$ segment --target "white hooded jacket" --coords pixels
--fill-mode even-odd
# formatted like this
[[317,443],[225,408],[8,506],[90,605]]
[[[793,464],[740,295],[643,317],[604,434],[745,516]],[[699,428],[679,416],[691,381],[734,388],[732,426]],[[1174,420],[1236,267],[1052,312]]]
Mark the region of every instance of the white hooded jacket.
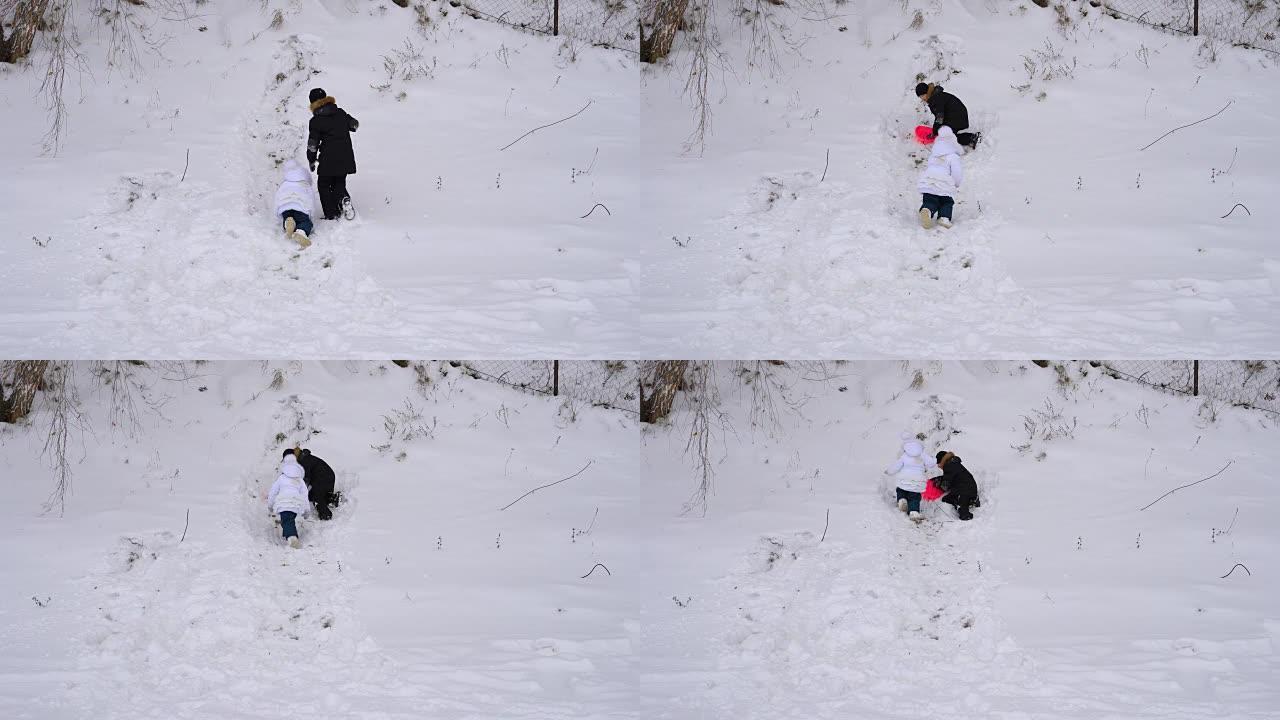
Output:
[[922,492],[926,489],[928,466],[923,456],[924,448],[922,444],[914,440],[906,440],[902,446],[903,453],[897,461],[885,470],[886,474],[896,477],[897,488],[911,492]]
[[948,126],[941,126],[932,147],[932,152],[918,181],[918,191],[951,198],[957,194],[963,179],[963,167],[960,159],[961,149],[954,132]]
[[270,489],[267,502],[273,513],[293,512],[303,516],[309,508],[308,489],[304,481],[304,470],[292,455],[284,456],[283,462],[280,467],[280,474]]
[[295,160],[290,160],[285,163],[284,180],[277,190],[275,196],[276,212],[278,216],[288,210],[294,210],[302,212],[308,215],[312,215],[314,210],[313,193],[310,174],[304,165]]

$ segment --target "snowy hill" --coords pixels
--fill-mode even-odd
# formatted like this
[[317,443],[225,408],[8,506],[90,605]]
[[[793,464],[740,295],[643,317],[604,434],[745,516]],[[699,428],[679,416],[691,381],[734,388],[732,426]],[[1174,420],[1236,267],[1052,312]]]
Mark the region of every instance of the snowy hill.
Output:
[[[699,32],[683,33],[668,64],[644,70],[646,174],[664,179],[647,190],[657,211],[642,252],[647,296],[644,318],[701,357],[792,357],[1032,355],[1268,357],[1280,344],[1280,327],[1274,322],[1280,278],[1274,226],[1264,208],[1277,191],[1280,150],[1270,131],[1280,113],[1276,56],[1160,31],[1106,15],[1086,2],[1052,3],[1060,9],[985,0],[913,0],[900,3],[718,3],[713,6],[707,87],[711,129],[703,145],[684,151],[698,120],[686,86]],[[913,126],[932,119],[912,91],[919,80],[940,83],[963,100],[983,141],[965,162],[954,230],[920,229],[916,177],[925,151],[910,138]],[[1220,115],[1151,143],[1170,131],[1216,114]]]
[[[626,718],[632,692],[626,617],[647,560],[633,540],[646,532],[637,515],[636,428],[631,414],[527,395],[435,363],[405,369],[376,363],[187,364],[185,382],[158,380],[175,373],[137,370],[132,388],[138,425],[112,414],[112,390],[88,362],[76,367],[88,433],[71,447],[75,482],[63,516],[39,514],[49,488],[49,469],[41,455],[45,414],[31,428],[0,425],[0,462],[6,479],[0,551],[0,717],[47,720],[93,717],[279,718],[281,706],[298,717],[457,718]],[[284,447],[300,442],[333,465],[345,499],[329,522],[301,520],[302,550],[284,547],[262,500]],[[529,490],[577,473],[581,475],[501,509]]]
[[[665,573],[634,622],[642,694],[653,702],[648,718],[842,718],[1230,719],[1274,717],[1280,698],[1280,613],[1274,603],[1280,546],[1270,521],[1278,495],[1268,452],[1278,433],[1275,416],[1167,394],[1070,363],[1059,372],[1015,363],[880,363],[787,367],[719,362],[714,376],[724,422],[712,415],[714,487],[707,514],[670,518],[649,532]],[[925,502],[925,523],[916,527],[893,506],[892,485],[881,472],[898,456],[901,430],[919,434],[929,455],[944,448],[960,455],[979,483],[982,503],[971,522],[959,522],[950,506]],[[668,427],[646,432],[644,451],[648,490],[678,508],[689,496],[694,471],[685,452],[694,406],[686,402]],[[1213,475],[1230,463],[1219,476],[1155,501],[1172,489]]]
[[[438,348],[452,356],[609,356],[633,331],[628,230],[638,208],[623,200],[633,188],[636,62],[633,54],[523,32],[466,15],[448,3],[422,2],[408,7],[326,0],[250,3],[210,0],[193,5],[189,19],[157,18],[158,8],[121,5],[145,27],[155,48],[136,44],[137,64],[110,55],[112,30],[99,19],[72,13],[87,74],[66,76],[66,133],[56,156],[41,152],[49,121],[41,91],[48,51],[39,50],[25,66],[0,65],[7,161],[0,202],[6,233],[0,356],[277,358],[299,347],[323,356],[423,356]],[[358,171],[348,182],[360,218],[350,223],[321,223],[313,247],[301,253],[283,238],[271,199],[287,158],[303,159],[310,87],[323,87],[361,123],[354,139]],[[580,117],[511,143],[527,132],[586,107]],[[598,202],[611,210],[582,217]]]
[[[1268,521],[1278,498],[1267,453],[1278,431],[1274,415],[1157,391],[1075,363],[1045,369],[1013,363],[717,364],[709,429],[714,490],[705,513],[683,511],[698,473],[685,451],[696,405],[684,393],[671,422],[641,431],[630,413],[521,393],[438,362],[404,368],[372,362],[213,364],[144,368],[76,364],[85,432],[70,445],[75,482],[62,516],[39,512],[50,488],[45,408],[26,426],[0,425],[0,465],[11,480],[0,517],[0,716],[24,720],[96,717],[269,718],[286,705],[297,715],[475,720],[483,718],[806,718],[1252,719],[1274,716],[1280,621],[1274,602],[1280,547]],[[983,504],[968,524],[930,503],[919,527],[895,510],[882,469],[897,456],[901,431],[917,432],[928,450],[956,451],[978,478]],[[302,519],[302,549],[284,547],[262,499],[283,447],[300,442],[334,465],[345,499],[330,522]]]

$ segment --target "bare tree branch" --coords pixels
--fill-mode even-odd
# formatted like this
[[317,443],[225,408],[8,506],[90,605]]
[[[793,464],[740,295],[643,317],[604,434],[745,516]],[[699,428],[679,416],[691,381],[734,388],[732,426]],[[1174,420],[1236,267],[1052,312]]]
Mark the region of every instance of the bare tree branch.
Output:
[[1204,482],[1220,475],[1235,462],[1231,460],[1217,472],[1212,475],[1192,483],[1177,487],[1165,493],[1147,505],[1139,510],[1144,511],[1166,497],[1178,491]]
[[542,489],[553,486],[574,478],[580,475],[594,463],[594,459],[590,461],[574,474],[560,480],[537,487],[527,492],[500,509],[500,511],[504,511],[526,497]]

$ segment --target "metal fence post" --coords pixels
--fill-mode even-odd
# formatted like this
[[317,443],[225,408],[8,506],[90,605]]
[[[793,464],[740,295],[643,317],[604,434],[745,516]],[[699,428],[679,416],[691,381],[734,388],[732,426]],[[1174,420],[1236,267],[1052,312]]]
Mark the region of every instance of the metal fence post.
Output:
[[1198,397],[1199,391],[1199,377],[1200,361],[1194,359],[1193,364],[1193,396]]
[[[553,0],[553,36],[558,36],[560,9],[560,0]],[[1196,0],[1196,5],[1198,9],[1198,1]],[[1198,10],[1197,11],[1197,24],[1198,22]]]
[[1198,36],[1199,32],[1199,20],[1200,0],[1194,0],[1193,5],[1193,36]]
[[559,391],[559,377],[560,361],[554,359],[553,363],[552,374],[553,387],[552,385],[552,395],[558,397]]

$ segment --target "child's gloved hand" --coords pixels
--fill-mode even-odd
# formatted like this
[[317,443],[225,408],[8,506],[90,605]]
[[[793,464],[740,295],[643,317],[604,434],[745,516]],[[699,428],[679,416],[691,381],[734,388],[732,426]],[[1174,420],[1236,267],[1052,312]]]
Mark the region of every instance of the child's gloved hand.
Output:
[[309,162],[310,171],[315,173],[316,167],[316,163],[314,160]]

